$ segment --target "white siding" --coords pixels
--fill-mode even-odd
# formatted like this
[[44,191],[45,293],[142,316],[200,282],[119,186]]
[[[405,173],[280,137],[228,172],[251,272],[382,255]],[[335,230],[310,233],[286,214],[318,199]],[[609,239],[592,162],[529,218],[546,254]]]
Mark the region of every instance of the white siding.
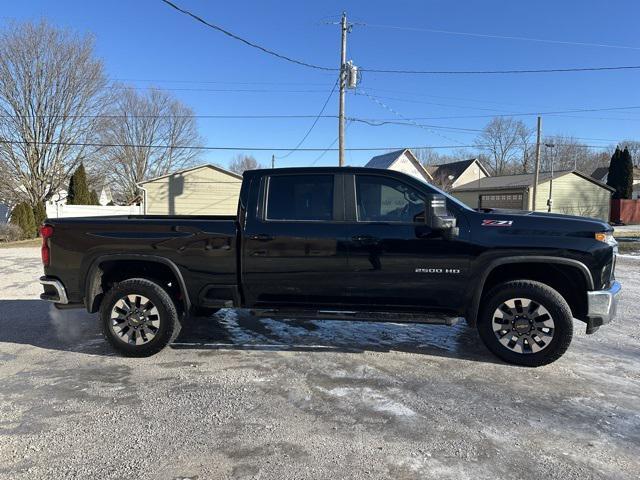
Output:
[[[569,173],[553,180],[552,197],[553,201],[552,212],[573,215],[598,218],[605,221],[609,220],[611,192],[606,189],[573,173]],[[550,183],[546,181],[538,185],[536,197],[536,211],[547,211],[547,203]]]
[[451,187],[454,188],[467,184],[482,178],[485,178],[486,176],[483,170],[479,166],[477,162],[473,162],[453,183]]
[[179,173],[142,184],[142,186],[146,191],[146,213],[150,215],[231,215],[236,214],[240,188],[242,180],[219,170],[205,166],[194,170]]
[[412,176],[424,181],[429,179],[425,177],[424,173],[408,156],[405,151],[389,168],[391,170],[395,170]]

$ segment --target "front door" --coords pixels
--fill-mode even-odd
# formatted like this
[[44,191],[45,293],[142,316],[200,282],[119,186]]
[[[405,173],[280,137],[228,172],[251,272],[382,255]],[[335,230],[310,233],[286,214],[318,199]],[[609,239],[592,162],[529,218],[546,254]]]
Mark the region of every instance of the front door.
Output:
[[293,175],[275,173],[263,178],[257,195],[259,207],[257,212],[247,213],[242,252],[242,283],[247,304],[251,306],[295,306],[312,308],[320,305],[337,303],[342,293],[340,281],[347,268],[347,249],[343,240],[344,228],[344,206],[342,194],[343,176],[330,173],[297,174]]
[[460,226],[459,238],[448,239],[440,232],[432,231],[425,223],[424,209],[427,186],[417,188],[399,178],[386,175],[357,174],[344,184],[353,189],[353,194],[345,197],[355,197],[355,212],[347,232],[349,247],[349,272],[345,279],[345,290],[349,295],[351,303],[381,309],[391,307],[420,308],[448,310],[459,307],[462,303],[469,271],[469,257],[468,230],[465,226],[466,218],[461,214],[456,216]]

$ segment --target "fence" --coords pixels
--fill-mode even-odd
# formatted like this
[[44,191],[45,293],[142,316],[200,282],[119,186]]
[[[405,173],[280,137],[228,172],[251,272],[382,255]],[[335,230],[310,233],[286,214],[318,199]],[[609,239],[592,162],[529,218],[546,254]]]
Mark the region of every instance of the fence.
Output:
[[79,217],[104,216],[121,215],[140,215],[144,213],[142,205],[120,206],[81,205],[47,204],[46,207],[47,218]]
[[640,224],[640,199],[636,200],[611,199],[611,211],[610,222],[616,224],[623,224],[627,225],[632,224]]

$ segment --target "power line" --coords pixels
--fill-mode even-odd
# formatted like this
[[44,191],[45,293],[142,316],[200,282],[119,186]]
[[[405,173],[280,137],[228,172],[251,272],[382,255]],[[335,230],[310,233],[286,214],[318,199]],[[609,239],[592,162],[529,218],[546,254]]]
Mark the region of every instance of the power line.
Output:
[[542,69],[519,69],[497,70],[409,70],[377,69],[361,68],[361,71],[369,73],[394,74],[409,74],[432,75],[486,75],[509,74],[527,74],[550,73],[584,72],[593,71],[610,71],[633,70],[640,70],[640,65],[630,65],[628,66],[613,66],[591,67],[546,68]]
[[[222,114],[164,115],[105,114],[62,115],[58,114],[34,115],[14,115],[0,114],[0,118],[129,118],[187,118],[210,119],[303,119],[312,118],[335,119],[338,115],[282,114],[228,115]],[[640,105],[636,106],[591,108],[560,110],[500,113],[498,110],[495,114],[469,115],[429,116],[412,117],[403,116],[406,121],[452,119],[507,117],[547,115],[565,116],[571,118],[575,117],[568,115],[562,115],[569,113],[581,113],[611,111],[624,111],[640,109]],[[387,118],[369,118],[347,117],[349,119],[366,122],[384,122],[396,120]],[[632,121],[640,118],[585,117],[576,117],[587,119],[603,119]],[[437,128],[433,125],[425,125],[431,128]]]
[[457,142],[458,140],[453,139],[437,132],[430,128],[416,122],[401,114],[391,107],[387,105],[375,96],[368,93],[366,91],[360,90],[361,93],[374,102],[383,108],[387,110],[402,119],[409,122],[415,126],[423,129],[431,133],[441,137],[447,140]]
[[[179,150],[186,150],[239,151],[291,151],[292,147],[264,147],[242,146],[212,146],[190,145],[146,144],[105,143],[83,142],[25,141],[0,140],[0,143],[14,145],[38,145],[61,146],[99,147],[104,148],[117,147],[128,148],[163,148]],[[425,149],[479,148],[488,147],[491,145],[477,144],[472,145],[466,144],[454,145],[392,146],[356,147],[346,148],[345,151],[389,151],[407,148],[416,150]],[[338,148],[300,147],[297,151],[315,152],[334,151],[338,151]],[[609,146],[597,145],[580,145],[580,147],[603,149],[609,148]],[[556,146],[575,146],[575,144],[555,143]]]
[[482,38],[488,38],[512,40],[554,44],[571,45],[578,46],[636,50],[640,50],[640,47],[602,43],[579,42],[573,41],[567,41],[526,37],[491,34],[455,31],[415,27],[387,25],[361,23],[358,25],[376,28],[382,28],[398,30],[426,32],[453,35],[466,36]]
[[201,17],[191,12],[180,7],[174,3],[168,0],[161,0],[163,3],[203,24],[224,34],[251,47],[278,58],[298,65],[314,69],[326,71],[338,71],[338,69],[321,66],[295,59],[279,53],[250,41],[243,38],[221,27],[211,23],[205,20]]
[[267,89],[234,89],[198,88],[178,88],[168,87],[170,88],[151,86],[141,86],[119,85],[113,85],[106,88],[117,90],[146,90],[169,91],[183,91],[206,92],[244,93],[323,93],[327,90],[317,89],[301,89],[289,90]]
[[[191,115],[147,115],[125,114],[100,114],[62,115],[58,114],[36,115],[10,115],[0,114],[0,118],[93,118],[161,118],[183,118],[214,119],[300,119],[315,118],[319,116],[315,115],[278,114],[252,115],[243,115],[205,114],[201,115],[195,114]],[[328,118],[335,119],[338,115],[320,115],[319,118]]]
[[330,100],[334,93],[340,79],[339,77],[334,84],[330,92],[319,113],[316,117],[312,124],[303,137],[298,143],[291,151],[284,155],[276,158],[281,159],[286,158],[292,154],[302,145],[316,125],[323,114]]
[[552,111],[524,112],[513,112],[476,115],[460,115],[438,116],[433,116],[411,117],[410,120],[430,120],[453,119],[482,118],[507,117],[527,116],[550,115],[560,115],[566,113],[596,112],[605,111],[632,110],[640,108],[640,106],[630,106],[626,107],[618,107],[596,108],[576,109]]
[[409,119],[405,122],[390,120],[380,120],[351,117],[346,118],[354,122],[363,123],[367,125],[377,127],[377,126],[392,125],[402,125],[438,129],[455,131],[461,133],[466,133],[481,132],[481,129],[476,129],[459,127],[455,127],[436,125],[416,124]]
[[[394,74],[415,74],[438,75],[451,75],[518,74],[551,73],[583,72],[590,71],[605,71],[638,70],[640,66],[636,65],[629,66],[578,67],[562,68],[530,69],[488,70],[445,70],[377,69],[361,68],[361,71],[365,71],[371,73]],[[299,65],[318,70],[335,72],[340,70],[339,69],[313,64],[289,57],[245,39],[217,25],[211,23],[205,20],[201,17],[183,8],[168,0],[161,0],[163,3],[203,24],[251,47],[278,58]]]
[[[339,140],[339,136],[336,136],[336,137],[330,145],[317,157],[311,162],[310,166],[314,166],[317,162],[325,156]],[[350,125],[354,122],[348,119],[345,128],[345,134],[349,129]]]
[[149,79],[127,78],[115,78],[114,81],[123,82],[135,82],[158,83],[168,83],[191,84],[204,84],[237,85],[299,85],[326,86],[326,83],[295,82],[270,82],[254,81],[250,82],[230,81],[206,80],[167,79]]

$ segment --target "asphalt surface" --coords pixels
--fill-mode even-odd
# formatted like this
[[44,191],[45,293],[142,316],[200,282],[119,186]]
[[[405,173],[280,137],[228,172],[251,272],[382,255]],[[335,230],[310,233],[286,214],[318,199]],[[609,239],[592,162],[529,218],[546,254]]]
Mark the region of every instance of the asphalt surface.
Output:
[[637,479],[640,475],[640,342],[638,306],[640,302],[640,258],[619,258],[617,275],[625,287],[617,321],[586,337],[583,323],[575,322],[577,334],[567,354],[556,363],[536,370],[511,366],[494,359],[479,342],[475,331],[461,325],[455,327],[322,321],[307,322],[259,320],[241,311],[224,310],[212,318],[191,319],[174,346],[149,359],[126,359],[115,356],[101,338],[95,317],[78,310],[61,312],[38,300],[40,267],[37,248],[0,250],[0,479],[95,478],[107,479],[262,478],[531,479]]

